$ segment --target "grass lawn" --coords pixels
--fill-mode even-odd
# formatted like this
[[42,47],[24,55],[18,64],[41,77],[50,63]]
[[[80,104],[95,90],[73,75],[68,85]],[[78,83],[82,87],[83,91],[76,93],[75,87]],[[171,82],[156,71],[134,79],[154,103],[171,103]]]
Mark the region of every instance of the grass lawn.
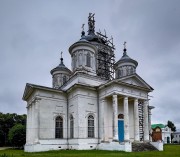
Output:
[[5,150],[0,150],[0,157],[39,157],[43,156],[41,157],[118,157],[116,156],[121,157],[180,157],[180,145],[165,145],[164,147],[164,151],[160,152],[159,151],[145,152],[134,152],[130,153],[124,152],[114,151],[110,151],[92,150],[89,151],[85,150],[81,151],[73,150],[66,150],[52,151],[36,153],[26,153],[22,150],[9,149]]

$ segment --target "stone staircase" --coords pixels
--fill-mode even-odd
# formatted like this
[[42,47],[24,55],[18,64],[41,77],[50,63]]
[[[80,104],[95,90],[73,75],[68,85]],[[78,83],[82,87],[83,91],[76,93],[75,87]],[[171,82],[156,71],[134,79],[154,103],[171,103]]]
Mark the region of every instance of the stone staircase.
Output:
[[148,151],[156,151],[159,149],[156,148],[148,142],[144,143],[146,142],[142,143],[138,143],[134,142],[132,144],[132,151],[135,152]]

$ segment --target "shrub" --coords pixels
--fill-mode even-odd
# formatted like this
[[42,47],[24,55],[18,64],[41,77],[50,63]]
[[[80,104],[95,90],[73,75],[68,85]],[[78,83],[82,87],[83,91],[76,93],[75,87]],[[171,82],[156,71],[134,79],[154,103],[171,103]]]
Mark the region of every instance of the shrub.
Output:
[[24,125],[20,124],[17,124],[11,128],[8,134],[8,138],[9,142],[13,145],[12,146],[16,147],[21,148],[23,147],[26,141],[26,129]]

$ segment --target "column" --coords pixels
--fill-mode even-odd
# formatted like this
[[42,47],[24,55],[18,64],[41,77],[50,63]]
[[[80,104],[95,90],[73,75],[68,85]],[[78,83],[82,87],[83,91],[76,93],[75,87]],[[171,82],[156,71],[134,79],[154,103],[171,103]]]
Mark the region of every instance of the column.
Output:
[[118,112],[117,114],[118,110],[117,97],[117,95],[113,95],[113,141],[118,141]]
[[149,135],[148,122],[148,100],[145,100],[143,105],[145,106],[143,106],[144,110],[144,141],[149,141]]
[[148,124],[149,132],[150,134],[149,139],[152,143],[152,135],[151,122],[151,109],[153,109],[148,107],[149,115],[148,114],[149,117],[148,122],[149,120]]
[[124,97],[124,141],[129,141],[129,119],[128,104],[128,97]]
[[100,103],[100,110],[99,114],[100,112],[99,119],[100,117],[100,121],[99,126],[100,124],[99,134],[102,141],[108,141],[108,135],[106,133],[107,128],[108,129],[107,125],[106,121],[107,123],[106,118],[107,117],[103,115],[105,115],[105,107],[107,103],[106,99],[105,98],[101,100]]
[[138,108],[138,101],[137,97],[134,101],[134,139],[135,141],[139,141],[140,140],[139,133],[139,115],[138,111],[139,113]]

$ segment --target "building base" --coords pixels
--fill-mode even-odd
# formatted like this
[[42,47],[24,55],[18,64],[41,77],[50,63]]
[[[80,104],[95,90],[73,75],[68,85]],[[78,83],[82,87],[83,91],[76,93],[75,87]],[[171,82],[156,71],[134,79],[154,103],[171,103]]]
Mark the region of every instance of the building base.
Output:
[[100,143],[97,147],[98,150],[106,150],[115,151],[113,150],[119,151],[132,152],[132,146],[131,142],[121,142],[123,143],[116,142],[112,142],[114,141],[107,143]]
[[161,141],[157,141],[159,142],[150,142],[151,144],[152,145],[160,151],[163,151],[163,142]]

